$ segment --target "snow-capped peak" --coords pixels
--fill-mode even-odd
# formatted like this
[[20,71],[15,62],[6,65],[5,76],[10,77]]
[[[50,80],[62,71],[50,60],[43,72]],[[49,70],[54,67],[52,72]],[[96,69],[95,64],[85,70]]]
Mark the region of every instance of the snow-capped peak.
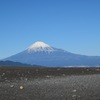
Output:
[[39,42],[36,42],[33,44],[28,48],[28,52],[37,52],[41,51],[48,52],[53,52],[54,50],[54,48],[47,44],[43,42],[37,41]]
[[49,45],[43,42],[39,42],[41,41],[37,42],[36,42],[29,47],[30,48],[36,48],[43,47],[41,48],[50,47]]

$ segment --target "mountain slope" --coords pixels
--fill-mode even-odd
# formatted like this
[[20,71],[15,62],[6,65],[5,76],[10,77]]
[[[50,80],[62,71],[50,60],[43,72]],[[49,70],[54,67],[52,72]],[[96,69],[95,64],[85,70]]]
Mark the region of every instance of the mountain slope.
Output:
[[59,49],[49,46],[49,45],[42,42],[37,42],[33,44],[28,48],[26,50],[22,52],[12,56],[5,59],[4,60],[16,61],[18,62],[30,64],[34,65],[34,64],[36,65],[49,66],[53,67],[58,66],[96,66],[100,65],[100,57],[98,56],[89,56],[74,54],[61,49]]

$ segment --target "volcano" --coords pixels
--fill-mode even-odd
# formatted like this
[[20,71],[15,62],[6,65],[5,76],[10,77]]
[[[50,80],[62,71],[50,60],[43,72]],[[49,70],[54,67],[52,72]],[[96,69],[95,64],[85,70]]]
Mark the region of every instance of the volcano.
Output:
[[76,54],[60,49],[53,47],[43,42],[39,41],[40,42],[36,42],[30,46],[25,50],[17,54],[4,59],[2,60],[6,61],[7,60],[17,62],[29,64],[34,65],[38,65],[52,67],[58,67],[73,66],[100,66],[100,56],[88,56],[84,55]]

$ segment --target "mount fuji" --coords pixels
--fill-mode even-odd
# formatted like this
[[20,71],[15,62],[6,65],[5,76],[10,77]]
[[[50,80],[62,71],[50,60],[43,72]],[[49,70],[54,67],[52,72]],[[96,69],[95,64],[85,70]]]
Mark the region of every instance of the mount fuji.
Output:
[[100,57],[98,56],[90,56],[82,55],[71,53],[67,51],[60,49],[55,48],[43,42],[36,42],[30,46],[24,51],[21,52],[17,54],[4,59],[3,59],[4,61],[8,60],[11,61],[24,63],[34,65],[38,65],[51,67],[55,67],[59,66],[57,67],[72,66],[100,66]]

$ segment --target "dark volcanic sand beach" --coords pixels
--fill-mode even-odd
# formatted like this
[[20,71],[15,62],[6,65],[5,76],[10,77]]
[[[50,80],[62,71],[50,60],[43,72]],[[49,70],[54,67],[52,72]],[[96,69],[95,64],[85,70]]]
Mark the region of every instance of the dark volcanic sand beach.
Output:
[[100,69],[98,68],[75,68],[66,68],[62,69],[58,68],[52,69],[54,68],[19,68],[5,67],[0,67],[0,100],[100,100]]

